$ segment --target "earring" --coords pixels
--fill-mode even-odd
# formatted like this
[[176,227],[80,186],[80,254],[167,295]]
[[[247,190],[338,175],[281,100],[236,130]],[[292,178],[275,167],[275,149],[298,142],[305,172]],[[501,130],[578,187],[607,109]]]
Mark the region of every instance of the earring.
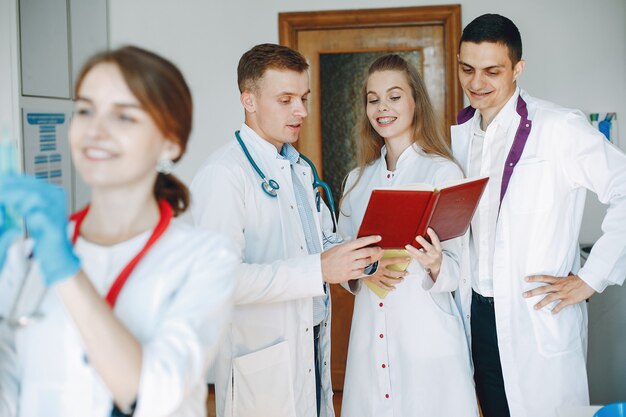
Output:
[[158,172],[165,175],[170,175],[173,170],[174,162],[170,159],[162,159],[158,161],[155,169]]

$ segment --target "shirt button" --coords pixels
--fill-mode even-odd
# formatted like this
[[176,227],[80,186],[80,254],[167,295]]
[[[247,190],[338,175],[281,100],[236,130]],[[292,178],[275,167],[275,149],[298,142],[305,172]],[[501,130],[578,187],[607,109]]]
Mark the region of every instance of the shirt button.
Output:
[[307,328],[306,327],[305,332],[308,332],[309,330],[309,328]]
[[385,394],[385,398],[389,399],[387,398],[389,398],[389,394]]
[[469,319],[470,319],[470,315],[466,315],[466,318]]
[[308,370],[309,374],[311,371],[310,367]]
[[327,364],[326,360],[325,362],[324,360],[324,366],[328,365]]
[[384,370],[386,367],[386,366],[383,362],[382,367]]
[[289,208],[294,209],[294,206],[292,205],[289,206],[291,207]]
[[379,336],[380,339],[381,337],[381,339],[385,336],[381,333]]
[[379,304],[379,307],[383,307],[383,303],[381,301]]

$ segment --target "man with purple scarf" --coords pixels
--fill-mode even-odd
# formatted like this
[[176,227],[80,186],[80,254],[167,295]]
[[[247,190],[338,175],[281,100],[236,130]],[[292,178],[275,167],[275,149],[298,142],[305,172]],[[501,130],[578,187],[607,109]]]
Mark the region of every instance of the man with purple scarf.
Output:
[[[462,267],[461,287],[457,294],[471,345],[477,393],[484,417],[555,417],[561,406],[587,405],[589,401],[586,370],[587,320],[585,300],[610,285],[621,285],[626,275],[626,155],[595,130],[580,111],[568,109],[532,97],[518,87],[516,81],[524,68],[520,32],[512,21],[500,15],[488,14],[477,18],[464,29],[460,42],[458,61],[459,80],[471,104],[459,114],[458,125],[452,127],[452,145],[454,154],[468,177],[488,176],[490,180],[474,217]],[[584,267],[580,268],[578,239],[587,190],[593,191],[609,208],[602,224],[603,235],[596,242]]]

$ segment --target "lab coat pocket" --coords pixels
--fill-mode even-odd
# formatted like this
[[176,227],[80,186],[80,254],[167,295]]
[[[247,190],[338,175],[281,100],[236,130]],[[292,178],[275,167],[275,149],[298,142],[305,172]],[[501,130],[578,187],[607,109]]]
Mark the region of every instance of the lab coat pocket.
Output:
[[509,185],[506,192],[505,199],[509,200],[510,208],[512,212],[522,214],[539,212],[551,209],[554,198],[553,191],[554,188],[547,161],[543,159],[533,157],[520,160],[516,166],[511,177]]
[[572,305],[565,308],[556,314],[552,314],[552,310],[554,303],[539,310],[535,310],[534,306],[540,299],[540,297],[534,297],[526,300],[539,352],[546,356],[555,356],[580,349],[583,331],[583,321],[581,307],[579,304]]
[[[465,352],[466,345],[463,324],[453,299],[450,293],[432,293],[428,292],[427,297],[431,302],[432,308],[423,311],[423,317],[428,323],[427,328],[422,331],[422,335],[430,342],[424,355],[432,357],[453,356]],[[434,350],[432,346],[438,346]]]
[[461,321],[460,317],[456,313],[456,309],[454,305],[453,299],[450,293],[444,292],[440,293],[436,293],[428,292],[428,296],[431,301],[434,307],[441,315],[447,319],[460,322]]
[[284,341],[264,349],[233,359],[233,417],[291,417],[296,415],[293,388],[293,380],[290,365],[290,355],[288,342]]

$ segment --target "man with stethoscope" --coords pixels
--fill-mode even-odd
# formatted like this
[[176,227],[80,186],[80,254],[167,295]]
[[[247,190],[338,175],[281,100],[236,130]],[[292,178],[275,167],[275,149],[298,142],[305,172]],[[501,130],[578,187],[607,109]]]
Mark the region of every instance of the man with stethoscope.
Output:
[[242,55],[238,68],[238,82],[246,120],[230,142],[212,155],[200,170],[191,186],[194,199],[192,212],[197,225],[220,231],[233,239],[239,248],[241,261],[235,293],[235,310],[230,328],[221,344],[216,364],[216,399],[218,416],[326,417],[334,415],[330,377],[330,304],[328,283],[337,283],[364,276],[382,255],[382,250],[374,245],[381,238],[374,236],[340,244],[335,237],[334,215],[319,198],[319,192],[314,189],[320,182],[312,165],[296,151],[292,144],[296,142],[307,114],[306,102],[310,92],[307,62],[301,54],[286,47],[262,43]]
[[[504,16],[490,14],[477,17],[462,32],[459,55],[459,80],[472,106],[459,113],[459,124],[452,128],[453,152],[468,176],[490,176],[489,182],[472,222],[468,256],[461,265],[466,272],[461,278],[461,301],[468,337],[470,332],[477,393],[485,417],[556,417],[560,406],[587,405],[589,401],[586,370],[587,324],[585,299],[611,285],[623,283],[626,270],[626,156],[591,127],[582,113],[536,99],[517,87],[516,80],[523,70],[521,37],[515,24]],[[603,203],[610,205],[603,223],[603,235],[596,243],[584,267],[578,261],[578,239],[587,189],[595,192]]]

